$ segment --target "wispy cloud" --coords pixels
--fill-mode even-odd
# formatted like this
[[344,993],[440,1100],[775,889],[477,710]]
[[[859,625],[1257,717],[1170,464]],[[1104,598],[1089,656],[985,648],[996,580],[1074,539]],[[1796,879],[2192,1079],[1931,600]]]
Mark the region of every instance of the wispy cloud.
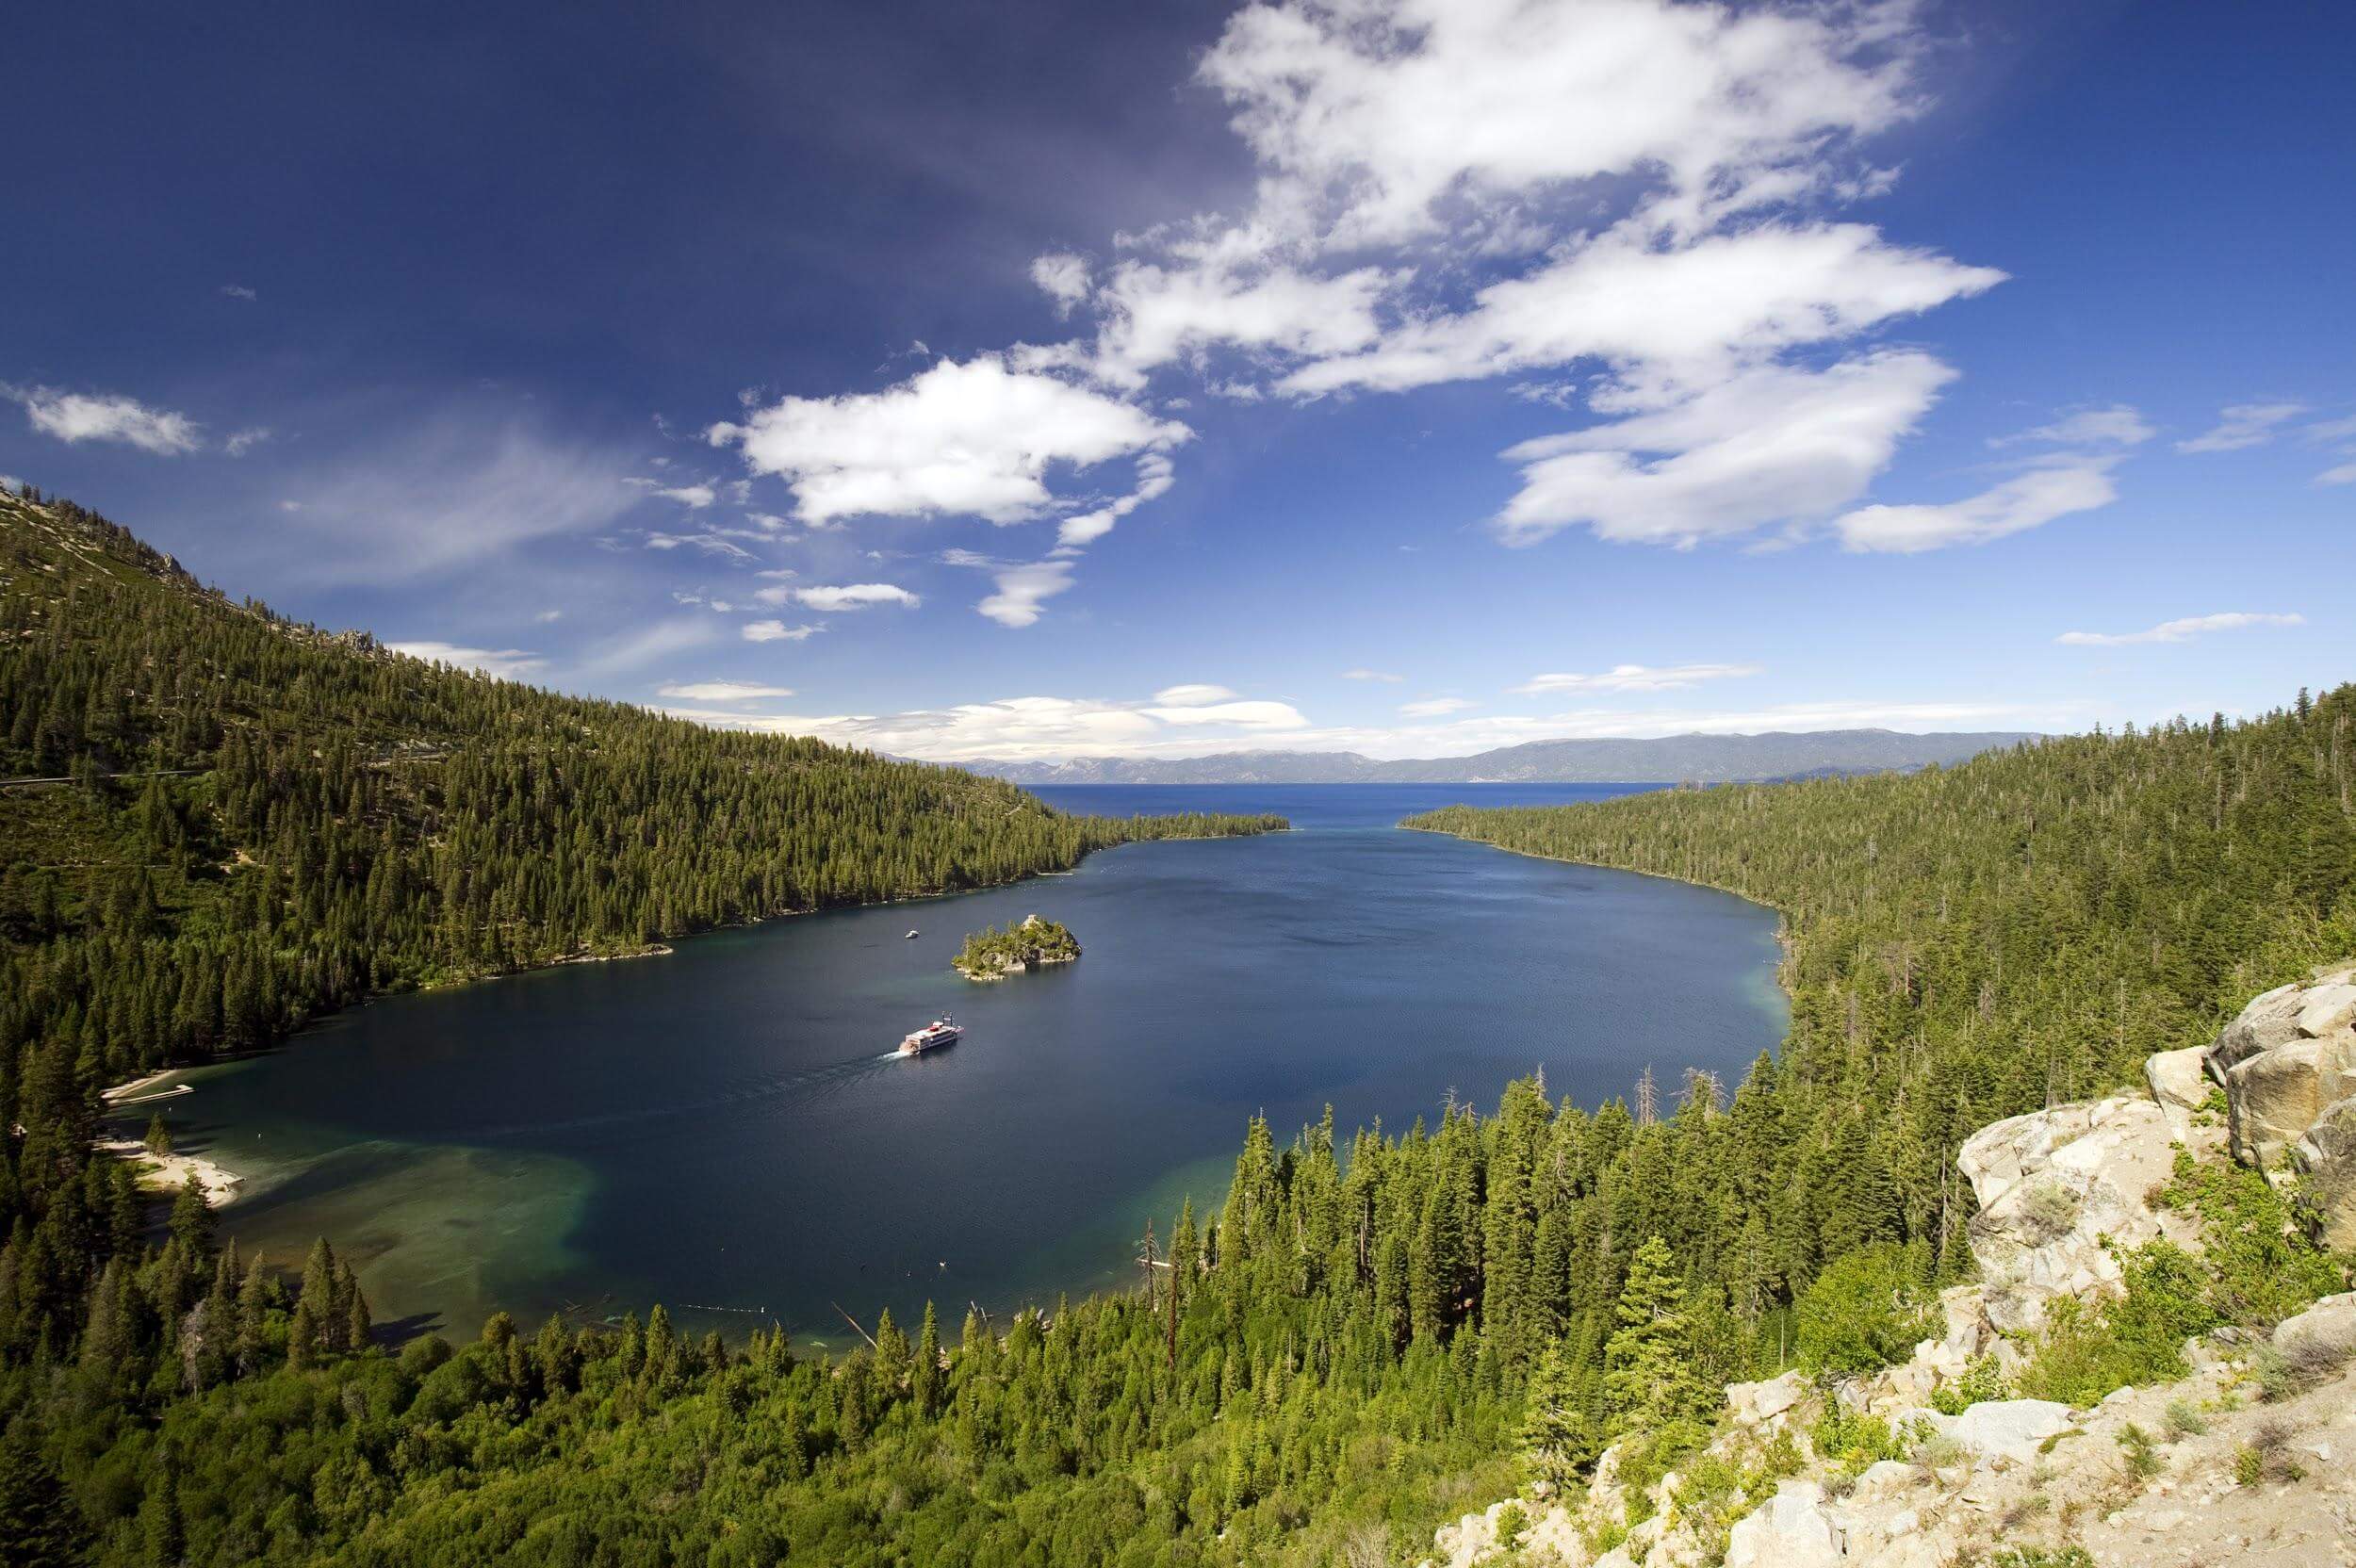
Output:
[[223,440],[222,449],[227,455],[233,458],[241,457],[255,447],[271,439],[273,433],[270,427],[250,427],[234,432]]
[[1457,697],[1436,697],[1408,702],[1399,706],[1398,710],[1401,716],[1412,718],[1426,718],[1438,717],[1468,709],[1476,705],[1467,699]]
[[1390,683],[1396,684],[1403,681],[1405,678],[1399,674],[1360,667],[1343,671],[1341,678],[1348,680]]
[[658,694],[666,698],[694,702],[722,702],[734,703],[764,699],[789,697],[795,694],[792,688],[728,679],[717,679],[695,682],[666,683],[658,688]]
[[2305,405],[2288,401],[2234,404],[2222,408],[2218,423],[2208,432],[2175,444],[2177,452],[2190,454],[2236,450],[2266,444],[2275,438],[2284,425],[2306,411]]
[[457,645],[442,641],[422,640],[385,644],[389,650],[432,662],[439,662],[457,668],[475,670],[499,678],[517,679],[546,667],[547,660],[533,652],[518,649],[488,649]]
[[2182,643],[2205,634],[2261,627],[2292,627],[2304,625],[2304,616],[2294,612],[2222,612],[2170,620],[2138,631],[2122,633],[2066,632],[2055,639],[2058,644],[2082,646],[2119,646],[2135,645]]
[[1657,667],[1626,662],[1597,674],[1560,673],[1539,675],[1512,690],[1518,694],[1548,694],[1567,693],[1604,693],[1650,692],[1687,689],[1710,680],[1751,677],[1762,673],[1759,665],[1706,662]]
[[2119,494],[2109,473],[2116,460],[2108,457],[2087,457],[2034,467],[1966,498],[1949,503],[1868,506],[1841,515],[1833,526],[1845,549],[1856,552],[1916,553],[1956,546],[1982,545],[2043,525],[2063,516],[2109,505]]
[[250,302],[258,301],[258,291],[252,287],[232,283],[221,285],[217,292],[225,297]]
[[555,438],[521,421],[491,426],[453,413],[395,435],[374,449],[322,459],[294,484],[290,509],[319,547],[305,553],[304,564],[315,578],[332,581],[422,579],[475,566],[537,539],[561,536],[590,538],[614,523],[639,501],[621,455],[591,442]]

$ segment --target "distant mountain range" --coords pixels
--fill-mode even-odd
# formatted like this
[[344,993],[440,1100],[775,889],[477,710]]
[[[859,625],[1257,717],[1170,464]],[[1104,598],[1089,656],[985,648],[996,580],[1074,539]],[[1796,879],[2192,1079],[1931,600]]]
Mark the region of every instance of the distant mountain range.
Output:
[[1076,758],[1059,761],[983,759],[960,764],[973,772],[1025,785],[1123,784],[1592,782],[1711,783],[1785,778],[1813,775],[1904,771],[1958,762],[1981,752],[2043,738],[2032,732],[1902,733],[1882,728],[1793,733],[1689,734],[1652,739],[1603,738],[1532,742],[1463,757],[1383,761],[1349,752],[1243,751],[1186,759]]

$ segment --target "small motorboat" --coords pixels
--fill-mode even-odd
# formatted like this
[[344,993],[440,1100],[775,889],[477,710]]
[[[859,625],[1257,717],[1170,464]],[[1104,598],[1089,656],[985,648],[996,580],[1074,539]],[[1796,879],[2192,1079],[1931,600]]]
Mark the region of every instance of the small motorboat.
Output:
[[962,1027],[955,1024],[951,1016],[945,1014],[924,1027],[905,1036],[898,1048],[898,1054],[912,1055],[956,1043],[962,1036]]
[[919,937],[920,933],[917,929],[911,928],[905,935],[905,939],[913,939]]

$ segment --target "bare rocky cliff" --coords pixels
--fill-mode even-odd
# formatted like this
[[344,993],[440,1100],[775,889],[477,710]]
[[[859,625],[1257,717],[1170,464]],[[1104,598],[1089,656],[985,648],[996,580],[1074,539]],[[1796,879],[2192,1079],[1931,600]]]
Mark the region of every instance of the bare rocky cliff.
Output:
[[[2151,1057],[2144,1091],[2020,1116],[1981,1129],[1957,1155],[1979,1207],[1968,1233],[1979,1278],[1939,1298],[1939,1331],[1903,1364],[1837,1388],[1792,1371],[1764,1382],[1733,1385],[1710,1446],[1639,1494],[1619,1481],[1626,1445],[1607,1449],[1583,1494],[1510,1498],[1439,1530],[1432,1568],[2072,1568],[2167,1564],[2299,1568],[2356,1560],[2356,1293],[2327,1297],[2265,1331],[2229,1326],[2184,1343],[2184,1376],[2147,1387],[2119,1387],[2084,1409],[2049,1399],[1969,1396],[1979,1386],[2002,1390],[2054,1331],[2124,1292],[2124,1260],[2157,1239],[2200,1253],[2201,1224],[2162,1196],[2183,1155],[2262,1170],[2315,1240],[2338,1250],[2356,1243],[2356,965],[2258,996],[2210,1045]],[[1818,1452],[1828,1416],[1874,1430],[1903,1454],[1861,1465],[1857,1455]]]

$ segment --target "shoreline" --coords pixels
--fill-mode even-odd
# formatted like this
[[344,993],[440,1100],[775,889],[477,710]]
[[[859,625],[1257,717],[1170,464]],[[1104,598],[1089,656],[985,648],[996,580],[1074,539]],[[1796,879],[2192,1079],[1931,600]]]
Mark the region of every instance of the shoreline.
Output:
[[101,1138],[93,1146],[103,1152],[132,1162],[144,1187],[167,1196],[178,1192],[191,1173],[196,1177],[211,1209],[223,1208],[236,1200],[244,1178],[202,1156],[183,1153],[157,1155],[146,1149],[141,1140]]

